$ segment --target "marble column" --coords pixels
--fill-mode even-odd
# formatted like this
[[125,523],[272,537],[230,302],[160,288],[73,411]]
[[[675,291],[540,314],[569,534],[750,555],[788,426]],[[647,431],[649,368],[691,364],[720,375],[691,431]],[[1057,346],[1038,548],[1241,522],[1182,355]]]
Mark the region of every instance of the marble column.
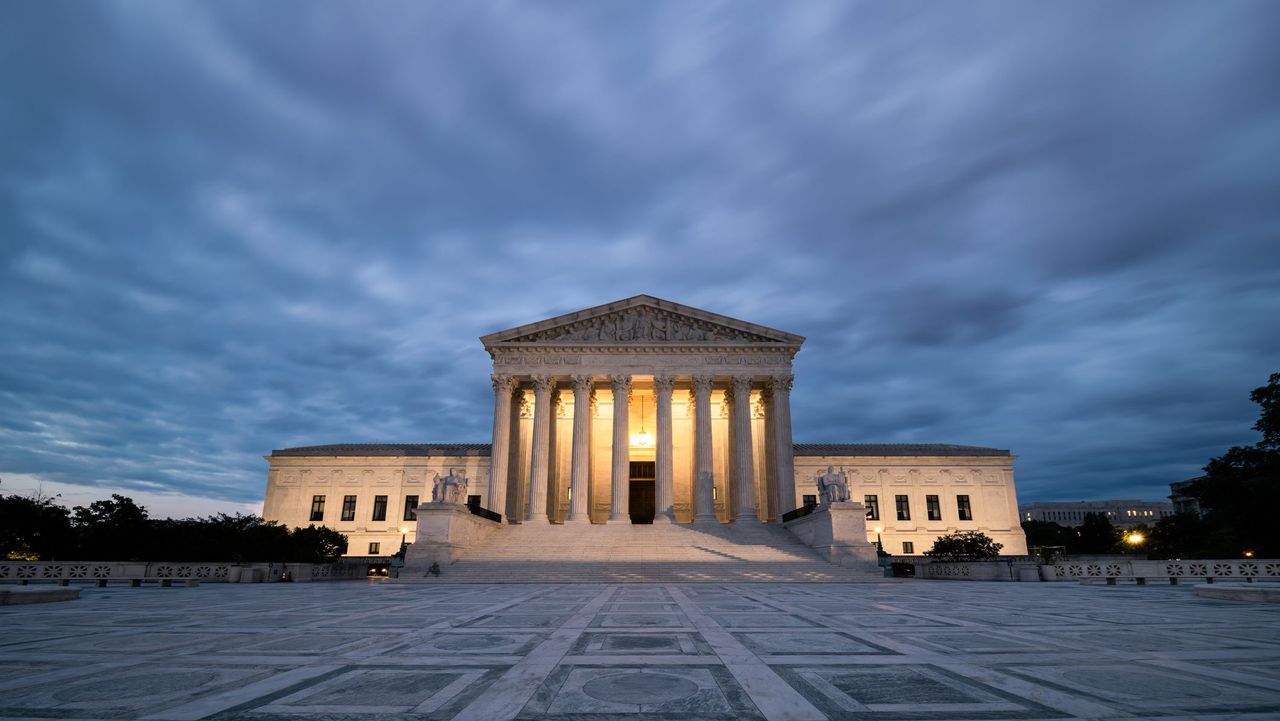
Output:
[[514,388],[514,379],[506,375],[493,374],[491,379],[495,395],[494,417],[489,472],[489,481],[487,505],[489,510],[502,514],[507,521],[506,502],[509,479],[508,472],[508,464],[510,451],[512,396]]
[[735,377],[732,382],[731,419],[734,440],[733,455],[733,476],[737,505],[734,522],[754,521],[758,520],[755,507],[756,495],[751,420],[751,379],[747,377]]
[[531,462],[529,472],[529,500],[526,520],[531,521],[547,521],[547,487],[550,456],[549,452],[551,411],[551,392],[553,384],[553,378],[549,376],[534,376],[532,380],[535,394],[532,441]]
[[573,391],[574,397],[570,484],[570,508],[567,523],[572,524],[589,523],[588,498],[590,452],[591,398],[593,383],[593,378],[587,374],[573,377]]
[[629,522],[629,480],[630,467],[629,444],[629,403],[631,387],[631,377],[627,375],[609,376],[613,395],[613,433],[611,483],[611,508],[609,522]]
[[693,376],[695,422],[694,473],[694,519],[696,523],[705,522],[718,523],[714,505],[713,475],[712,420],[711,398],[712,376]]
[[772,406],[772,397],[766,381],[766,388],[760,393],[758,410],[763,413],[763,439],[756,438],[756,444],[763,449],[763,458],[756,459],[763,464],[760,475],[760,487],[758,497],[758,504],[760,521],[766,523],[776,520],[780,514],[776,508],[778,496],[777,489],[776,437],[774,423],[774,412]]
[[667,524],[674,522],[673,453],[673,428],[672,395],[674,378],[670,376],[655,376],[654,384],[657,414],[656,426],[655,477],[655,524]]
[[770,396],[768,423],[773,430],[772,434],[774,446],[771,450],[770,456],[774,464],[775,489],[778,515],[780,521],[781,515],[797,507],[795,491],[794,464],[794,451],[790,405],[790,394],[793,382],[793,375],[787,374],[770,377],[768,388]]

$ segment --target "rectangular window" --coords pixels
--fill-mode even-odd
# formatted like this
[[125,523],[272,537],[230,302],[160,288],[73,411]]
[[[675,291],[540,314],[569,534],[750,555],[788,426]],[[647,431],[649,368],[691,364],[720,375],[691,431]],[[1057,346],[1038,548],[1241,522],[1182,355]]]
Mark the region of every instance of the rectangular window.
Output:
[[878,505],[878,495],[864,495],[864,505],[867,511],[867,520],[880,520],[880,513]]
[[323,522],[325,499],[325,495],[315,495],[312,502],[310,516],[310,521],[315,522]]
[[806,495],[808,494],[802,496],[803,506],[809,507],[812,506],[817,506],[817,495]]
[[913,542],[905,541],[902,544],[904,554],[914,554],[914,546]]
[[968,495],[957,495],[957,503],[959,518],[959,520],[966,521],[972,521],[972,512],[969,497]]
[[927,515],[929,521],[937,521],[941,520],[941,511],[940,507],[939,496],[935,495],[926,495]]
[[370,542],[368,548],[368,555],[375,555],[379,554],[380,550],[380,542]]
[[378,495],[374,497],[372,519],[374,521],[386,521],[387,505],[388,497],[385,495]]
[[353,495],[344,496],[341,518],[341,521],[355,521],[356,500],[357,496]]
[[896,495],[895,497],[897,517],[897,520],[902,521],[910,520],[910,514],[908,496],[906,495]]
[[408,521],[412,521],[416,520],[416,508],[418,505],[418,495],[407,495],[405,498],[405,505],[404,509],[403,520]]

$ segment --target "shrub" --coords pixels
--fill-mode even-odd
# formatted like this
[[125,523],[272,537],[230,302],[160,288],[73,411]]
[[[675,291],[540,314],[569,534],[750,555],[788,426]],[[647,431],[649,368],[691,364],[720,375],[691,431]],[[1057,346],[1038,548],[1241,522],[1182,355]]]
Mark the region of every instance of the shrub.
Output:
[[938,561],[978,561],[996,558],[1003,546],[981,532],[973,531],[961,531],[955,533],[939,537],[930,550],[925,552],[926,556]]

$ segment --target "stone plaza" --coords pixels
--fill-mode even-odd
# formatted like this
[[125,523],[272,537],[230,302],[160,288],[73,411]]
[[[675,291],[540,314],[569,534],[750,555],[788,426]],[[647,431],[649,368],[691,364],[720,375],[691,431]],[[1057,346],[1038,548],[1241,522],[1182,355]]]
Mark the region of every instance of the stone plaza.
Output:
[[360,581],[264,585],[208,584],[195,588],[85,588],[78,601],[0,608],[0,718],[126,719],[252,721],[420,719],[499,721],[506,719],[1035,719],[1280,719],[1280,606],[1200,599],[1190,587],[955,582],[912,580],[836,584],[515,584],[401,585]]

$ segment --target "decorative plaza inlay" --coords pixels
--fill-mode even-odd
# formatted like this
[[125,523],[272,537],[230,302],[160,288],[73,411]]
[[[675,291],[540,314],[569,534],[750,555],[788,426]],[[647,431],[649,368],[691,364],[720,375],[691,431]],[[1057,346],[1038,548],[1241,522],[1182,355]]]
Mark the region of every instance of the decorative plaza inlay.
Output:
[[1280,709],[1280,607],[1205,599],[1186,586],[1100,586],[914,581],[853,584],[535,585],[395,585],[372,582],[204,586],[192,588],[86,587],[76,602],[0,608],[0,718],[143,719],[150,721],[464,721],[654,719],[834,721],[1128,719],[1275,721]]

